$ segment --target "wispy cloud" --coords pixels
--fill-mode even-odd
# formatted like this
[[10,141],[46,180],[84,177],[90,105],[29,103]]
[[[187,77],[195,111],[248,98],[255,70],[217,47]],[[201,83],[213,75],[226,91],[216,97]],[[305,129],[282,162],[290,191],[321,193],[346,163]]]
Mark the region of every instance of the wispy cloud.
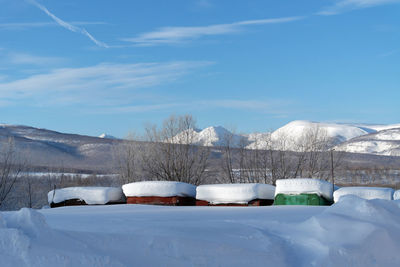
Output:
[[239,32],[245,27],[249,26],[271,24],[286,23],[302,19],[305,17],[284,17],[282,18],[278,18],[254,20],[241,21],[228,24],[219,24],[195,27],[164,27],[151,32],[144,33],[132,38],[124,38],[123,41],[131,42],[138,45],[147,45],[170,44],[175,44],[199,38],[206,36],[221,35]]
[[284,100],[270,100],[266,101],[254,100],[246,100],[226,99],[219,99],[221,100],[205,101],[201,104],[213,107],[226,108],[231,109],[252,110],[256,110],[261,112],[270,113],[276,113],[275,112],[281,113],[281,111],[278,111],[277,108],[285,106],[289,106],[292,102],[287,100],[283,101]]
[[50,65],[59,63],[65,60],[63,58],[55,57],[49,57],[39,56],[23,53],[16,53],[12,52],[5,55],[5,60],[7,64],[24,65]]
[[341,0],[336,2],[334,5],[325,8],[321,11],[317,13],[320,15],[334,15],[353,10],[366,8],[383,5],[389,4],[400,3],[400,0]]
[[98,40],[91,35],[86,29],[75,26],[59,18],[52,13],[44,6],[38,3],[34,0],[26,0],[30,3],[31,3],[40,9],[44,12],[58,24],[63,27],[73,32],[79,33],[84,35],[86,36],[93,42],[98,46],[101,47],[108,48],[108,45]]
[[99,105],[107,105],[111,103],[118,105],[122,105],[130,102],[134,100],[138,93],[134,94],[136,89],[147,88],[162,85],[173,82],[187,75],[196,69],[210,65],[212,62],[172,62],[168,63],[115,64],[106,63],[88,67],[76,68],[67,68],[55,69],[49,72],[30,76],[25,78],[7,82],[0,82],[0,100],[14,101],[16,104],[20,101],[29,100],[32,104],[39,103],[43,105],[61,104],[66,105],[81,104],[85,104],[94,106]]
[[389,51],[382,53],[377,56],[380,58],[384,58],[389,57],[398,53],[398,50],[392,50],[390,51]]
[[284,100],[269,100],[265,101],[255,100],[246,100],[224,99],[218,99],[210,101],[208,100],[187,101],[163,103],[154,103],[135,105],[128,105],[117,107],[109,107],[93,110],[94,113],[108,114],[139,113],[157,111],[161,111],[172,112],[178,108],[182,111],[187,112],[193,112],[193,110],[208,110],[223,109],[247,111],[256,112],[262,114],[267,114],[283,116],[288,114],[289,105],[294,103],[292,101]]
[[[55,22],[11,22],[9,23],[0,23],[0,30],[23,30],[33,28],[51,27],[58,26],[59,24]],[[70,24],[75,26],[86,25],[104,25],[108,23],[102,22],[93,22],[77,21],[75,22],[67,22]]]

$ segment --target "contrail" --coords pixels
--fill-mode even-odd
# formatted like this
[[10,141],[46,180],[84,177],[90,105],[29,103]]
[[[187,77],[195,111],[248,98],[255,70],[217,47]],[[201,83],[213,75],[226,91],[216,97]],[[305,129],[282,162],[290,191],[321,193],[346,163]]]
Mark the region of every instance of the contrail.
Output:
[[82,34],[86,36],[97,45],[101,47],[108,48],[110,47],[106,44],[94,38],[86,29],[77,27],[71,24],[64,21],[53,14],[44,6],[38,3],[34,0],[28,0],[26,1],[34,5],[40,9],[53,19],[56,23],[65,28],[73,32],[76,32]]

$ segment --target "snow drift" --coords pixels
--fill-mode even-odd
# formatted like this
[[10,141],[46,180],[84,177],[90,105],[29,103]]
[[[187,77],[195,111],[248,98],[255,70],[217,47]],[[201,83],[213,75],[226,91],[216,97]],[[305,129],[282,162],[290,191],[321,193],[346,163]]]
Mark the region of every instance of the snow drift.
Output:
[[254,207],[167,207],[134,205],[88,206],[67,207],[37,211],[26,209],[14,212],[0,212],[0,252],[1,266],[190,266],[361,266],[400,266],[400,202],[377,199],[367,200],[351,195],[340,197],[337,203],[329,207],[289,206]]
[[334,192],[334,201],[336,202],[340,200],[340,198],[346,195],[354,195],[361,198],[366,199],[377,199],[392,200],[393,198],[393,194],[394,190],[390,188],[368,187],[342,187]]

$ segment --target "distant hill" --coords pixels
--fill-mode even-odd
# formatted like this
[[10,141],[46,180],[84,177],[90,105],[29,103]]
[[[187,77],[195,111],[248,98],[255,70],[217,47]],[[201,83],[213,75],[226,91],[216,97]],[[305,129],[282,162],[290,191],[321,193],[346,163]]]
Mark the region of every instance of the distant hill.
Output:
[[11,137],[14,139],[16,149],[27,160],[30,165],[37,167],[64,169],[80,169],[98,172],[105,171],[109,171],[112,167],[112,154],[113,146],[122,141],[117,139],[103,138],[72,134],[67,134],[54,131],[26,126],[8,125],[0,125],[0,145],[5,142]]

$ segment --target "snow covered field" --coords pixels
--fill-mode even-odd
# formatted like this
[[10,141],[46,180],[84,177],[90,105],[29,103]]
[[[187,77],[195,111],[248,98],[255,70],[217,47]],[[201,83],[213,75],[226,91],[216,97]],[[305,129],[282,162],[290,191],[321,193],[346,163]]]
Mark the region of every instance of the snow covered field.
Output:
[[259,207],[176,207],[129,205],[64,207],[62,208],[37,210],[23,209],[19,211],[0,213],[0,252],[1,266],[400,266],[400,202],[383,200],[366,200],[351,196],[343,196],[339,202],[330,207],[285,206]]

